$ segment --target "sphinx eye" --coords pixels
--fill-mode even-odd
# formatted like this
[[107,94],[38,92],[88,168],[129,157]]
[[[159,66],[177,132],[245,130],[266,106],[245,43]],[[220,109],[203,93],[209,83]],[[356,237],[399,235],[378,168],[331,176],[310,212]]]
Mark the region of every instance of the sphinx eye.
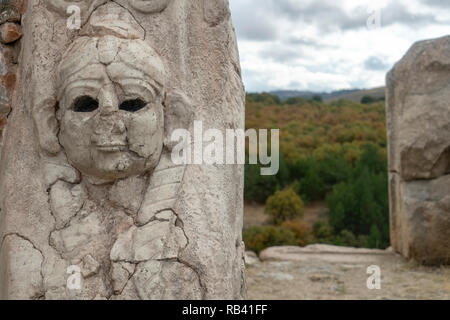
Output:
[[94,111],[98,109],[99,105],[98,101],[89,96],[81,96],[76,99],[73,105],[72,111],[77,112],[90,112]]
[[119,107],[120,110],[122,110],[130,112],[136,112],[144,108],[147,104],[147,103],[140,99],[136,99],[132,100],[127,100],[121,103]]

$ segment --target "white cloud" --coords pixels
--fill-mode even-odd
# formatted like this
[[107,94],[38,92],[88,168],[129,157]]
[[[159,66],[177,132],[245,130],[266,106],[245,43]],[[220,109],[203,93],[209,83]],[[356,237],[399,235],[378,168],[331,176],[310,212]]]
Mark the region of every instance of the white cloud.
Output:
[[450,18],[450,12],[444,11],[442,7],[447,3],[436,0],[379,0],[377,4],[381,9],[381,27],[371,30],[367,28],[366,22],[371,13],[372,0],[343,0],[337,5],[335,0],[230,0],[233,19],[237,33],[243,71],[244,82],[248,91],[266,91],[280,89],[327,91],[359,87],[366,88],[384,85],[385,74],[406,52],[415,41],[447,35]]

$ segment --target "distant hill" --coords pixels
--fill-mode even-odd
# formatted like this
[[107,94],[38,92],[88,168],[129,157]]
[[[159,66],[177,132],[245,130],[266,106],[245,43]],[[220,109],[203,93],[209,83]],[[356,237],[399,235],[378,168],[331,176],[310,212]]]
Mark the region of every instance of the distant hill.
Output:
[[366,96],[370,96],[376,98],[381,98],[385,97],[385,87],[378,87],[378,88],[359,90],[355,91],[351,93],[340,95],[337,96],[329,99],[325,99],[323,100],[327,102],[336,100],[340,99],[344,99],[356,102],[360,102],[363,97]]
[[322,96],[323,101],[327,102],[336,100],[341,99],[345,99],[356,102],[360,102],[362,98],[367,95],[375,98],[379,98],[384,97],[385,93],[385,87],[378,87],[380,88],[366,89],[357,89],[341,90],[330,92],[317,92],[307,91],[285,90],[281,90],[269,92],[270,94],[278,96],[281,100],[285,100],[289,98],[296,97],[300,97],[310,99],[315,96]]
[[285,100],[289,98],[296,97],[300,97],[308,99],[310,99],[314,96],[318,96],[317,95],[321,96],[324,101],[330,99],[340,96],[350,94],[359,91],[359,89],[353,89],[349,90],[343,90],[335,91],[330,93],[326,92],[299,91],[295,90],[283,90],[268,92],[271,94],[278,96],[281,100]]

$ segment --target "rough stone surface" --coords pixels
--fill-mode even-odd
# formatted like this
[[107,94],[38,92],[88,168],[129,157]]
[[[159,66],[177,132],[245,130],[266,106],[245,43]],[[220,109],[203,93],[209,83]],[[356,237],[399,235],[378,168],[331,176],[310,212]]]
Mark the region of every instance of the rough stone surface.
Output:
[[23,1],[19,0],[6,0],[2,2],[0,13],[0,153],[2,144],[4,132],[3,132],[6,125],[8,116],[11,110],[12,99],[16,84],[17,72],[17,64],[20,47],[21,27],[19,24],[21,19],[21,14],[23,7]]
[[324,259],[331,262],[337,259],[340,261],[346,261],[349,263],[364,262],[368,260],[373,260],[374,256],[379,255],[390,255],[391,253],[385,250],[369,249],[345,247],[339,247],[328,245],[316,244],[304,247],[288,246],[271,247],[264,250],[260,253],[260,257],[261,261],[304,261],[310,259]]
[[256,253],[251,251],[246,251],[245,254],[245,264],[248,265],[254,265],[260,262],[260,261]]
[[227,1],[183,0],[83,0],[75,2],[81,9],[81,30],[68,30],[66,9],[74,1],[56,0],[28,0],[20,12],[21,19],[1,17],[3,22],[21,22],[22,38],[10,45],[1,44],[0,69],[0,93],[6,90],[0,109],[7,121],[0,161],[0,299],[241,299],[246,297],[244,250],[242,239],[243,191],[243,167],[238,165],[215,166],[174,164],[170,156],[173,146],[170,137],[174,129],[187,129],[193,136],[193,120],[202,120],[204,129],[242,129],[244,125],[244,93],[240,72],[238,52]]
[[22,35],[21,29],[19,25],[15,23],[8,22],[0,26],[0,42],[6,44],[8,44],[17,41]]
[[89,23],[81,30],[80,34],[90,36],[109,35],[113,35],[120,38],[129,39],[145,39],[145,31],[133,17],[129,11],[123,10],[118,6],[101,6],[91,14]]
[[393,248],[406,257],[428,264],[450,263],[450,142],[449,138],[450,128],[450,108],[448,102],[450,98],[450,36],[442,38],[417,42],[394,67],[387,76],[387,108],[389,163],[389,174],[391,225],[391,240]]
[[[1,287],[1,291],[3,295],[10,292],[10,286],[16,289],[9,294],[9,299],[36,299],[42,296],[43,291],[42,284],[42,276],[41,271],[43,260],[43,255],[29,240],[17,234],[8,234],[3,239],[1,250],[1,256],[0,260],[4,269],[10,276],[8,287]],[[22,280],[27,277],[27,281]]]

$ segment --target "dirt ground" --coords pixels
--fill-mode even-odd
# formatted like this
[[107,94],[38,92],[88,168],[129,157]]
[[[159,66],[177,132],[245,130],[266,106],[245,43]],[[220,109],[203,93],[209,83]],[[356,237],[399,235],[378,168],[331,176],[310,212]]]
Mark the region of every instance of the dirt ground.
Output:
[[[374,300],[384,299],[393,300],[411,300],[429,299],[450,300],[450,267],[423,267],[407,261],[400,256],[391,252],[386,252],[382,254],[347,254],[339,252],[342,248],[330,246],[331,252],[325,252],[314,254],[294,254],[283,259],[283,254],[273,260],[278,261],[259,261],[247,266],[248,298],[263,300]],[[262,225],[266,223],[268,217],[264,212],[264,205],[245,203],[244,229],[254,225]],[[312,203],[305,207],[305,213],[303,220],[312,227],[315,221],[327,218],[327,212],[323,203]],[[381,289],[371,290],[367,288],[367,279],[371,275],[367,273],[367,268],[373,265],[379,266],[381,271]]]
[[[418,266],[408,262],[396,254],[355,256],[350,259],[344,254],[335,253],[331,254],[324,253],[316,255],[306,256],[298,261],[271,261],[257,262],[253,265],[247,267],[248,281],[248,299],[291,300],[380,300],[429,299],[450,300],[450,267],[438,267],[434,268]],[[380,266],[381,273],[381,289],[370,290],[367,286],[367,279],[371,276],[367,272],[367,268],[372,265]]]
[[[262,225],[267,222],[268,216],[264,211],[265,206],[260,204],[250,203],[245,203],[244,210],[244,229],[256,225]],[[311,226],[318,220],[327,219],[327,209],[323,202],[315,202],[305,206],[304,215],[302,219],[304,222]]]

